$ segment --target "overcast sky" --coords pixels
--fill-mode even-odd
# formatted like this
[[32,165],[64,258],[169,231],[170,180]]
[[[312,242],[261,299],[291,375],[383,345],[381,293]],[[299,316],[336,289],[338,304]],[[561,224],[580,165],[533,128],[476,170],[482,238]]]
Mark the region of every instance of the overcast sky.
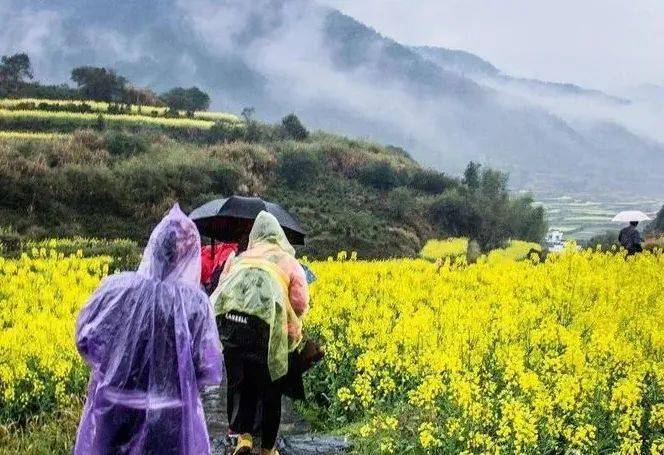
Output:
[[425,44],[467,50],[485,58],[504,71],[514,75],[557,81],[572,82],[595,88],[610,89],[645,83],[664,85],[664,0],[319,0],[325,4],[335,7],[375,28],[380,32],[405,44]]

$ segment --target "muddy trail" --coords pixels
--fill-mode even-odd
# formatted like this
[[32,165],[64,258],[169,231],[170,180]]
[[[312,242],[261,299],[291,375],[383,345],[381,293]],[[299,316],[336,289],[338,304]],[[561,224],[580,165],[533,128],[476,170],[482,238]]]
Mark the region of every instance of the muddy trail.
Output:
[[[277,443],[277,447],[281,455],[334,455],[348,453],[350,446],[348,442],[344,437],[329,436],[313,433],[309,425],[294,409],[291,400],[284,398],[282,404],[282,418],[279,438]],[[212,455],[231,455],[233,450],[233,443],[227,435],[228,427],[226,412],[226,391],[223,385],[219,387],[210,388],[203,393],[203,402],[209,434],[212,441]],[[260,447],[259,441],[254,445]],[[257,449],[254,453],[260,453]]]

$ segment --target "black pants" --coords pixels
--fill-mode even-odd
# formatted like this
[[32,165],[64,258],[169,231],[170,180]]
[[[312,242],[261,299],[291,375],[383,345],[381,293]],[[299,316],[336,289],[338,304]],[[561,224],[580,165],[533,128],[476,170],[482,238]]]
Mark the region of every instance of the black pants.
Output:
[[236,433],[261,433],[262,448],[270,450],[275,446],[281,419],[281,390],[271,381],[267,364],[267,352],[269,337],[269,326],[256,318],[240,314],[235,314],[236,318],[218,317],[217,322],[224,350],[224,357],[227,380],[227,409],[230,431]]

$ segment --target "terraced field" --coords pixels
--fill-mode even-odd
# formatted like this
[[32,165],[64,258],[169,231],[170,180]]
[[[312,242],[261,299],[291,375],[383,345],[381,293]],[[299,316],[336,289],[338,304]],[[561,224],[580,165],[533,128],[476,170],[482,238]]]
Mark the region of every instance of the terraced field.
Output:
[[545,208],[548,216],[550,228],[560,230],[565,233],[566,238],[582,241],[588,239],[594,235],[603,233],[609,230],[618,230],[622,225],[613,223],[610,221],[617,212],[625,210],[640,210],[654,216],[661,207],[664,199],[632,197],[622,201],[607,199],[575,197],[567,196],[558,197],[552,196],[542,196],[538,200]]
[[231,129],[243,127],[239,117],[229,113],[219,112],[195,112],[191,117],[182,112],[177,115],[169,114],[166,107],[110,104],[103,102],[71,100],[19,99],[0,99],[0,138],[22,138],[35,139],[54,138],[48,134],[61,135],[70,133],[77,129],[86,128],[114,127],[130,129],[153,128],[174,132],[183,131],[204,131],[210,129],[216,123],[221,124]]
[[[89,100],[56,100],[31,98],[13,99],[6,99],[0,99],[0,109],[7,110],[41,110],[58,111],[71,110],[73,105],[86,110],[96,113],[109,113],[113,105],[109,103]],[[231,113],[207,111],[194,112],[194,119],[213,121],[240,122],[239,117]],[[144,115],[155,117],[165,117],[169,108],[162,106],[152,106],[130,105],[128,114]],[[178,113],[181,117],[187,116],[183,110]]]

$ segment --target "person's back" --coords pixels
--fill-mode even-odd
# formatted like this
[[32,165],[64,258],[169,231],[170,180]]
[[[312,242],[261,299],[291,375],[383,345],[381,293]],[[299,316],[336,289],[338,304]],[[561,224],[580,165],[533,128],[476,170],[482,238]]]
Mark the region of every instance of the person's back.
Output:
[[170,453],[174,454],[209,453],[210,449],[198,391],[201,386],[220,382],[221,360],[219,341],[210,306],[205,294],[197,287],[200,275],[200,241],[194,225],[175,207],[153,232],[138,272],[115,275],[105,280],[78,316],[76,337],[78,350],[92,368],[87,401],[79,428],[75,450],[75,454],[136,453]]
[[[222,278],[218,288],[212,295],[220,334],[223,345],[228,387],[227,392],[229,427],[231,433],[240,435],[234,455],[250,453],[253,443],[251,434],[260,419],[262,454],[273,454],[280,420],[281,389],[276,382],[287,374],[289,353],[296,348],[302,337],[301,317],[308,307],[308,288],[304,271],[295,258],[294,252],[277,220],[267,212],[261,212],[256,219],[250,235],[248,249],[232,261],[227,275]],[[256,410],[259,406],[262,410],[259,419]]]
[[628,254],[631,255],[642,251],[642,247],[641,244],[643,241],[639,232],[637,229],[638,222],[634,221],[629,223],[630,225],[622,229],[619,234],[618,238],[619,242],[624,249],[627,250]]

